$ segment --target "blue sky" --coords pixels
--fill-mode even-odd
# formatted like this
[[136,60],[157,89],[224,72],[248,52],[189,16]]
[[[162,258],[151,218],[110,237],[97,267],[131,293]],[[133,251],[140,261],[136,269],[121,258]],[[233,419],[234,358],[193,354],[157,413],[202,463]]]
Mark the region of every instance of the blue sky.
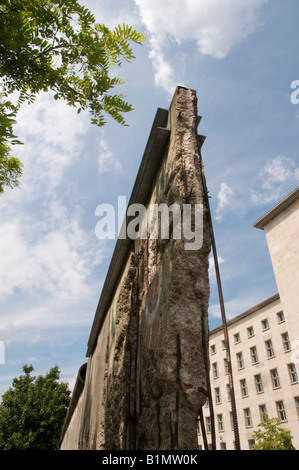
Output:
[[[95,235],[96,207],[102,203],[116,204],[119,195],[129,198],[157,107],[168,108],[176,85],[182,85],[197,90],[199,114],[203,116],[198,131],[207,136],[202,152],[210,200],[220,266],[227,317],[231,318],[278,292],[263,231],[251,227],[255,222],[299,184],[299,105],[291,103],[291,83],[299,78],[298,60],[299,42],[298,28],[299,6],[297,0],[181,0],[84,0],[84,4],[94,12],[98,21],[112,27],[125,22],[148,35],[146,45],[134,47],[136,60],[117,71],[126,84],[120,88],[136,110],[127,115],[128,128],[110,121],[101,130],[89,124],[89,114],[78,114],[61,102],[54,101],[49,94],[40,95],[33,105],[23,107],[20,113],[16,132],[25,144],[17,150],[25,166],[20,189],[8,190],[0,199],[0,340],[5,344],[5,364],[0,364],[0,394],[6,390],[14,377],[20,375],[24,364],[33,364],[36,374],[44,374],[57,363],[61,371],[61,378],[73,386],[79,368],[86,360],[87,343],[93,319],[114,246],[114,241],[98,240]],[[220,325],[220,314],[214,273],[211,268],[210,328]]]

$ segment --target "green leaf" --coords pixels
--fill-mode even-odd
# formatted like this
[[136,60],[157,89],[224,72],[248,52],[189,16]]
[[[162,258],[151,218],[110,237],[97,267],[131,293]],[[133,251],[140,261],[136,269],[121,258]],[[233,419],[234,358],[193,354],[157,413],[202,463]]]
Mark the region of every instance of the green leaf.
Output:
[[[55,100],[62,99],[70,106],[76,107],[78,114],[88,109],[92,116],[91,123],[102,127],[106,122],[104,117],[106,113],[122,125],[126,125],[123,114],[134,109],[125,100],[121,93],[112,93],[112,89],[123,84],[121,78],[115,76],[115,66],[121,67],[124,61],[130,62],[135,58],[132,46],[142,44],[147,37],[127,25],[117,25],[113,31],[103,24],[97,23],[95,17],[86,6],[82,5],[76,0],[2,0],[0,7],[0,76],[3,82],[3,90],[0,101],[0,142],[2,146],[2,155],[8,157],[10,144],[15,145],[20,143],[13,131],[19,109],[26,103],[33,103],[38,93],[53,90]],[[12,93],[19,96],[17,105],[13,105],[7,98]],[[6,176],[1,184],[15,185],[15,183]]]

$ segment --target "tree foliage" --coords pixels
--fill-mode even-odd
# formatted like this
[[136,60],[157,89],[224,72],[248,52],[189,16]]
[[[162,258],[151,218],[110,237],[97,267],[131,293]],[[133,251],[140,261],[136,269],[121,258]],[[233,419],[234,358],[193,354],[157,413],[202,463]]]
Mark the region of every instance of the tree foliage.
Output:
[[255,443],[252,448],[252,450],[295,450],[295,449],[292,443],[292,437],[289,431],[278,427],[280,422],[278,418],[269,418],[265,413],[263,422],[258,425],[258,430],[254,432],[253,436]]
[[0,450],[54,450],[59,448],[59,440],[69,401],[70,392],[66,383],[59,383],[59,379],[60,373],[57,366],[53,367],[45,376],[41,375],[37,377],[31,375],[34,367],[25,365],[23,368],[24,375],[13,379],[12,385],[2,396],[2,402],[0,405]]
[[[0,9],[0,76],[3,82],[0,104],[0,191],[3,191],[3,185],[16,186],[22,170],[20,162],[16,159],[9,160],[9,145],[20,143],[12,131],[19,108],[25,102],[32,103],[39,92],[53,90],[55,99],[64,99],[68,105],[77,108],[77,112],[88,109],[91,114],[91,123],[102,127],[105,123],[105,112],[121,124],[125,124],[124,113],[132,110],[132,106],[127,103],[123,94],[111,93],[114,87],[123,83],[121,79],[115,75],[115,67],[122,65],[123,61],[131,61],[134,57],[131,43],[142,44],[146,37],[127,25],[118,25],[113,31],[103,24],[98,24],[93,14],[76,0],[1,0]],[[11,94],[15,98],[9,100]]]

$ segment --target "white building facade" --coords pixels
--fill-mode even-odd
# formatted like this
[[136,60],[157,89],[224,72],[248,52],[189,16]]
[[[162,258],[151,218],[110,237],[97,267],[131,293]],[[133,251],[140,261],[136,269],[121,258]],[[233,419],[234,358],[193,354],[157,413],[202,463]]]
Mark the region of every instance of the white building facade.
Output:
[[[279,293],[238,316],[228,323],[228,328],[236,407],[241,449],[246,450],[250,449],[253,443],[253,435],[265,412],[270,418],[277,417],[280,421],[280,427],[291,431],[294,447],[299,450],[299,272],[299,188],[297,188],[253,226],[264,230],[266,237],[276,279]],[[231,450],[235,448],[228,375],[223,327],[221,326],[210,332],[209,345],[210,367],[210,378],[217,449],[226,449]],[[209,446],[212,442],[211,412],[208,403],[203,408],[203,418]],[[204,448],[203,435],[199,425],[199,447]]]

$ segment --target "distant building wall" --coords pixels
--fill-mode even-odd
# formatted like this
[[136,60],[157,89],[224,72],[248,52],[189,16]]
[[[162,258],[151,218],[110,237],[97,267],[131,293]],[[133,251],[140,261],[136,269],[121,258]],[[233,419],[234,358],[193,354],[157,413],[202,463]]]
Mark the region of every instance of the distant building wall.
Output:
[[[253,443],[253,431],[257,429],[263,418],[263,412],[267,413],[270,418],[275,417],[280,419],[280,427],[291,432],[294,447],[299,450],[299,321],[298,317],[299,273],[299,187],[295,190],[257,222],[254,226],[265,231],[267,241],[277,283],[279,293],[231,320],[228,325],[239,431],[242,451],[250,449]],[[223,449],[231,450],[235,448],[230,399],[228,391],[228,375],[225,361],[226,355],[223,347],[224,339],[223,327],[221,326],[210,332],[209,344],[210,374],[216,434],[216,445],[218,450]],[[204,426],[207,431],[208,445],[212,444],[210,407],[207,402],[203,408]],[[204,448],[203,435],[199,427],[199,447]]]
[[256,228],[264,229],[278,289],[284,310],[292,323],[292,330],[290,333],[292,341],[299,341],[299,321],[298,308],[299,278],[299,186],[255,224]]
[[[203,236],[198,249],[186,249],[186,237],[175,238],[172,231],[176,225],[175,215],[170,217],[170,238],[148,238],[132,240],[118,240],[96,313],[90,336],[87,353],[88,359],[83,388],[70,409],[62,434],[61,449],[174,449],[197,449],[197,420],[199,407],[206,401],[206,374],[204,357],[207,353],[209,284],[208,273],[210,246],[210,237],[201,170],[200,146],[203,139],[197,137],[197,97],[193,90],[177,87],[169,111],[158,110],[136,181],[129,204],[138,203],[145,205],[148,219],[152,204],[166,204],[170,211],[174,204],[178,204],[182,210],[184,204],[201,207],[201,228]],[[191,230],[197,228],[195,214],[193,212]]]

